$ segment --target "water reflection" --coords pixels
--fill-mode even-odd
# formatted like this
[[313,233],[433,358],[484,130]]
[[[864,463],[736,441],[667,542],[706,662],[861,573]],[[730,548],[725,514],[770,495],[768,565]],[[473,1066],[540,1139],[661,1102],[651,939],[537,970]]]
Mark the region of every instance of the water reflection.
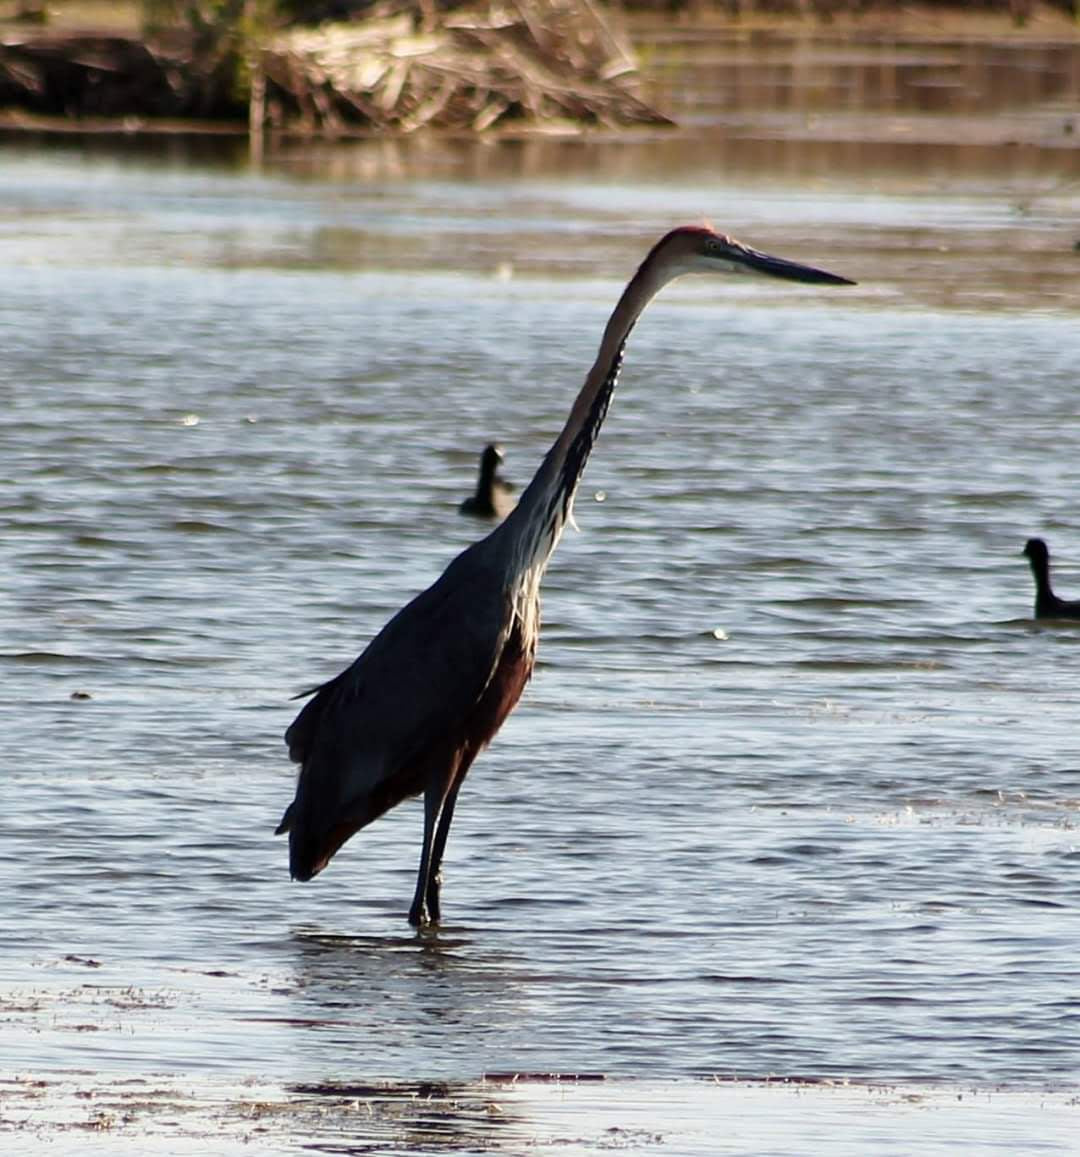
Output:
[[[459,167],[438,177],[361,179],[372,145],[358,144],[277,157],[274,177],[165,174],[99,160],[49,166],[24,148],[15,148],[0,175],[0,243],[18,269],[27,270],[25,291],[53,300],[47,281],[49,268],[112,268],[118,252],[139,265],[223,271],[364,272],[381,279],[387,271],[477,273],[491,280],[494,292],[509,301],[527,299],[536,276],[625,277],[643,253],[643,244],[677,222],[709,218],[747,240],[835,267],[861,283],[845,300],[879,306],[888,299],[937,307],[1069,308],[1075,300],[1080,268],[1074,251],[1080,180],[1059,163],[1065,154],[1045,150],[985,151],[928,146],[893,151],[894,159],[906,154],[914,169],[864,168],[861,146],[835,145],[845,164],[819,180],[833,155],[802,142],[726,142],[706,154],[676,141],[588,150],[549,141],[489,146],[443,142],[429,148],[455,156]],[[792,299],[791,287],[687,285],[668,295]],[[78,377],[87,367],[65,353],[81,339],[59,315],[52,341],[60,372]],[[378,165],[394,150],[411,173],[431,172],[428,145],[377,146]],[[259,341],[259,317],[246,311],[224,343]],[[237,422],[258,414],[256,383],[240,384],[253,398]],[[329,347],[313,329],[312,373]],[[234,295],[222,303],[206,299],[204,313],[242,307]],[[161,356],[174,355],[172,331],[159,335]],[[224,346],[211,355],[225,373],[232,355]],[[355,281],[340,291],[335,306],[344,308],[357,287]],[[114,323],[128,335],[134,301]],[[485,341],[493,354],[493,331],[473,336],[472,347]],[[395,367],[366,362],[366,378]],[[316,180],[319,167],[334,174],[332,181]]]
[[362,1049],[364,1072],[389,1072],[397,1066],[390,1058],[399,1049],[403,1032],[416,1047],[424,1041],[444,1055],[473,1056],[473,1070],[484,1051],[522,1017],[527,998],[524,987],[494,948],[477,948],[470,933],[451,925],[447,929],[404,935],[341,935],[309,928],[295,929],[291,938],[295,954],[290,1024],[315,1031],[323,1037],[314,1047],[337,1067],[341,1057]]
[[423,1154],[433,1152],[486,1152],[502,1149],[504,1140],[522,1142],[527,1115],[495,1086],[461,1082],[353,1082],[346,1079],[288,1086],[288,1093],[318,1100],[321,1126],[304,1148],[317,1153],[358,1154],[396,1152]]
[[991,42],[976,40],[909,40],[880,33],[852,31],[833,35],[818,27],[796,31],[727,29],[641,30],[638,36],[647,58],[646,97],[683,124],[716,123],[728,112],[786,112],[804,117],[843,109],[878,114],[942,114],[981,117],[1034,106],[1053,108],[1073,118],[1080,95],[1080,48],[1075,43]]
[[[648,138],[627,133],[615,139],[507,139],[498,141],[434,138],[326,141],[279,140],[262,167],[270,175],[362,185],[434,180],[454,183],[550,181],[559,177],[612,184],[668,183],[671,179],[713,173],[735,180],[756,179],[778,185],[794,179],[820,188],[853,182],[882,189],[927,181],[972,184],[979,188],[998,188],[1018,182],[1041,183],[1043,193],[1080,181],[1068,118],[1062,117],[1057,137],[1017,140],[1003,148],[1001,140],[983,140],[968,131],[969,121],[943,119],[938,127],[914,125],[892,131],[875,118],[862,135],[846,131],[835,138],[793,120],[783,132],[778,122],[769,133],[761,118],[745,132],[703,128]],[[9,159],[35,156],[46,148],[50,154],[86,164],[123,163],[175,169],[178,175],[195,165],[214,173],[250,171],[246,150],[231,139],[190,134],[167,137],[142,136],[12,133],[0,130],[0,147]]]
[[1074,182],[1078,177],[1075,152],[1043,141],[1021,141],[1003,150],[1000,142],[971,139],[963,122],[944,124],[934,140],[915,131],[882,133],[879,121],[862,136],[845,133],[838,139],[791,124],[791,131],[733,133],[706,129],[647,138],[628,136],[606,141],[544,139],[487,141],[401,140],[299,144],[283,142],[268,161],[269,171],[351,183],[440,180],[452,183],[493,181],[546,182],[561,177],[617,185],[667,184],[681,176],[699,179],[710,173],[732,180],[756,179],[779,185],[794,179],[818,188],[854,182],[883,190],[898,183],[960,181],[987,189],[1018,179],[1046,182]]

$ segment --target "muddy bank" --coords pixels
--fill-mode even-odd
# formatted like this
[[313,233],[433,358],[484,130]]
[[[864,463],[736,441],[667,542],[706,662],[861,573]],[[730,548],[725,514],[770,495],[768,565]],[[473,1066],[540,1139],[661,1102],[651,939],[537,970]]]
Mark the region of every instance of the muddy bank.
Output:
[[493,0],[448,0],[437,9],[407,0],[381,0],[350,19],[309,24],[289,23],[282,17],[251,25],[241,13],[213,28],[167,27],[126,35],[73,30],[32,32],[9,29],[0,42],[0,106],[38,116],[71,118],[189,118],[245,122],[254,135],[266,129],[336,136],[348,132],[410,132],[420,128],[478,132],[506,124],[538,128],[561,125],[667,124],[667,118],[641,100],[634,56],[618,15],[584,0],[518,0],[509,8]]
[[268,1085],[255,1080],[228,1082],[147,1078],[107,1081],[82,1073],[17,1076],[0,1081],[0,1136],[15,1146],[74,1143],[84,1153],[196,1153],[293,1152],[299,1147],[317,1152],[590,1154],[617,1150],[633,1152],[672,1151],[691,1157],[716,1154],[722,1136],[724,1152],[908,1153],[914,1148],[925,1152],[978,1147],[980,1152],[1070,1152],[1080,1110],[1075,1090],[1044,1091],[903,1084],[856,1084],[808,1079],[748,1080],[721,1077],[681,1082],[591,1080],[533,1074],[461,1083],[332,1081],[316,1085]]
[[[266,30],[253,39],[225,33],[212,41],[188,28],[140,32],[134,11],[103,28],[94,8],[75,8],[52,26],[0,22],[0,127],[55,130],[150,132],[192,131],[342,137],[415,131],[523,133],[679,127],[692,130],[700,123],[699,108],[718,84],[732,92],[745,82],[740,69],[753,68],[751,101],[738,101],[767,136],[775,135],[771,113],[790,111],[790,101],[761,103],[759,91],[769,71],[786,61],[792,91],[818,89],[812,113],[829,115],[819,91],[830,78],[811,74],[815,56],[878,52],[920,44],[959,50],[963,45],[998,45],[1007,52],[1053,48],[1066,57],[1061,67],[1080,84],[1080,26],[1061,4],[900,5],[833,0],[811,3],[638,4],[624,19],[585,0],[519,0],[511,17],[496,3],[447,4],[436,15],[408,0],[380,0],[358,21]],[[843,139],[867,134],[850,119],[875,112],[874,93],[854,88],[843,102],[844,122],[825,134]],[[902,59],[874,61],[875,85],[885,93],[897,90]],[[680,50],[698,62],[711,46],[711,75],[692,75],[678,66]],[[1023,125],[975,133],[981,141],[1031,138]],[[955,87],[958,79],[928,76],[925,92]],[[968,75],[959,79],[974,94],[986,85]]]

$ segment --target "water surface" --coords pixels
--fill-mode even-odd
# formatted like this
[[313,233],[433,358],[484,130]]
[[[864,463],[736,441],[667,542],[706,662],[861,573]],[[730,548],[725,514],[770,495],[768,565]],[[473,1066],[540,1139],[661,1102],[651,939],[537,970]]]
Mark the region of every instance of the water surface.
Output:
[[[468,148],[439,174],[426,146],[381,164],[371,145],[344,151],[330,171],[286,158],[263,174],[83,148],[50,152],[9,144],[0,155],[1,369],[0,716],[9,755],[0,810],[0,894],[11,917],[0,956],[3,1055],[11,1072],[275,1083],[471,1080],[521,1072],[659,1079],[784,1077],[1021,1090],[1071,1086],[1077,1075],[1080,631],[1031,621],[1032,584],[1019,548],[1035,532],[1050,540],[1062,594],[1080,595],[1077,256],[1071,252],[1078,193],[1031,172],[977,175],[951,189],[848,173],[821,187],[735,165],[624,179],[626,153],[560,170],[564,145],[503,152],[486,173]],[[422,819],[406,805],[354,839],[314,884],[289,883],[284,843],[271,835],[294,785],[280,736],[298,708],[288,697],[341,669],[393,612],[482,530],[456,514],[487,439],[505,444],[508,475],[523,484],[558,430],[624,279],[664,227],[704,214],[760,247],[858,278],[855,290],[690,280],[667,291],[635,330],[622,383],[546,585],[540,664],[519,709],[468,778],[448,850],[444,929],[419,938],[405,924]]]

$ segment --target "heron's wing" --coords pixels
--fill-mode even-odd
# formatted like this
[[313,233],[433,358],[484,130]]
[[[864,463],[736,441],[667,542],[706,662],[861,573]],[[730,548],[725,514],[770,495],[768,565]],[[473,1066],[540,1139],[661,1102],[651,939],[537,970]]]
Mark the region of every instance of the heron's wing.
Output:
[[291,758],[301,764],[296,797],[278,829],[306,833],[299,843],[321,842],[324,833],[347,822],[353,831],[425,784],[410,782],[407,771],[423,752],[459,731],[490,681],[509,631],[512,615],[503,572],[487,563],[482,552],[467,552],[432,586],[403,608],[380,632],[353,665],[318,690],[285,734]]

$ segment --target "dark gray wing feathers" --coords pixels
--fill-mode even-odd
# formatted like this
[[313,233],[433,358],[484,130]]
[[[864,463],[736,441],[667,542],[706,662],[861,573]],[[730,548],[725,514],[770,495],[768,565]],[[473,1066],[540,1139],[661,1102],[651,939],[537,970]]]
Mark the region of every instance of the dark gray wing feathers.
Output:
[[393,617],[351,666],[319,688],[285,733],[291,759],[301,764],[295,800],[285,814],[279,829],[320,827],[353,815],[361,817],[366,799],[427,746],[461,724],[485,690],[497,666],[512,616],[504,571],[481,549],[487,539],[457,558],[438,581],[415,598]]

